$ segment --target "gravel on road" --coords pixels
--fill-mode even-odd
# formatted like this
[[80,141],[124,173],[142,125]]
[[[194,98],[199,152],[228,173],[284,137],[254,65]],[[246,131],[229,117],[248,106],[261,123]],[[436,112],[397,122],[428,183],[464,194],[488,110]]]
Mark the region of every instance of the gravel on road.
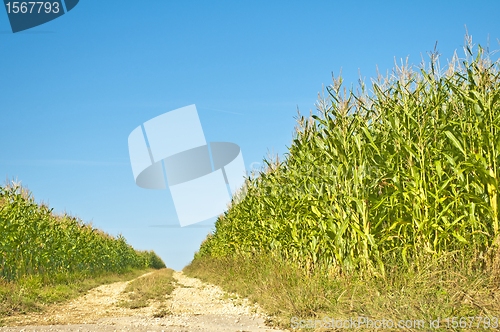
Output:
[[[176,281],[176,288],[163,304],[159,301],[151,302],[148,307],[133,309],[117,306],[123,301],[127,300],[124,290],[128,282],[119,282],[94,288],[81,297],[63,304],[49,306],[43,313],[32,313],[7,317],[3,322],[5,326],[0,328],[0,332],[69,331],[75,331],[85,332],[89,331],[104,332],[132,331],[145,332],[149,331],[208,332],[214,331],[221,332],[283,332],[285,331],[267,327],[265,323],[269,317],[257,304],[253,304],[247,299],[223,291],[220,287],[202,282],[198,279],[186,277],[182,272],[175,271],[173,276]],[[158,317],[158,312],[163,312],[163,317]]]

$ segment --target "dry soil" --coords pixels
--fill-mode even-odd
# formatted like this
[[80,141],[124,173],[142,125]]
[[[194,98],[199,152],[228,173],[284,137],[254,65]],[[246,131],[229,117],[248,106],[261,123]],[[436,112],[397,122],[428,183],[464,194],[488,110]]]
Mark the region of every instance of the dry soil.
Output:
[[[206,332],[210,331],[225,332],[252,332],[256,331],[285,332],[266,326],[265,321],[269,318],[259,306],[234,294],[228,294],[218,287],[184,275],[180,272],[173,272],[177,287],[162,305],[159,301],[150,303],[148,307],[136,309],[120,308],[119,303],[127,300],[127,295],[123,292],[128,282],[119,282],[94,288],[81,297],[63,304],[49,306],[43,313],[33,313],[8,317],[3,323],[7,326],[0,327],[0,332],[14,331],[18,332],[39,331],[95,331],[99,332],[128,331],[153,331]],[[154,316],[162,311],[166,314],[159,319]]]

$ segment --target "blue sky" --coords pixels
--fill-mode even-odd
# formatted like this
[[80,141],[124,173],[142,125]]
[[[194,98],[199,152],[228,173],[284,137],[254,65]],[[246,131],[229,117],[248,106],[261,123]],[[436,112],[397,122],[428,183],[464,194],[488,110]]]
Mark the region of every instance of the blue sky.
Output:
[[188,263],[216,219],[180,229],[169,190],[146,190],[135,185],[129,159],[127,139],[133,129],[153,117],[184,106],[196,104],[207,141],[233,142],[240,146],[247,169],[254,163],[261,162],[268,149],[283,154],[291,141],[297,107],[303,115],[312,110],[323,85],[331,85],[331,73],[338,74],[341,68],[347,86],[357,83],[359,70],[367,82],[375,75],[377,65],[382,73],[393,68],[394,60],[408,57],[411,63],[418,64],[437,41],[443,64],[456,51],[463,56],[465,24],[474,42],[485,45],[489,34],[490,49],[500,49],[499,1],[481,1],[473,4],[469,1],[222,1],[82,1],[72,11],[55,20],[29,30],[12,34],[6,11],[0,10],[0,114],[1,118],[0,176],[18,179],[33,192],[36,200],[48,202],[57,211],[66,211],[114,235],[122,233],[136,249],[154,249],[170,267],[179,270]]

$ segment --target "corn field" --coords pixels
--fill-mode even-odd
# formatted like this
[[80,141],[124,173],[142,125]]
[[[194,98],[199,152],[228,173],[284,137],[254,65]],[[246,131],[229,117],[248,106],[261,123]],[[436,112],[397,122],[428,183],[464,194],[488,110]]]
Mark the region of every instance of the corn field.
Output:
[[46,274],[63,272],[86,271],[90,273],[105,271],[120,272],[127,268],[153,267],[158,268],[165,267],[163,261],[153,252],[138,252],[131,247],[121,235],[117,239],[101,231],[83,223],[79,219],[63,215],[55,215],[45,204],[37,204],[29,191],[14,183],[0,188],[0,279],[15,280],[23,276],[33,274]]
[[446,71],[440,69],[437,53],[432,53],[429,65],[424,63],[416,70],[406,62],[396,66],[392,75],[373,80],[370,94],[362,81],[356,92],[344,89],[340,75],[319,97],[317,114],[307,118],[299,115],[293,142],[282,161],[268,157],[266,168],[247,177],[247,197],[218,218],[215,231],[202,244],[198,255],[224,256],[239,253],[275,252],[309,269],[321,267],[344,270],[366,268],[384,276],[384,257],[393,256],[406,263],[409,258],[425,255],[438,256],[446,252],[470,248],[486,255],[499,245],[498,190],[500,143],[500,85],[499,62],[492,62],[482,47],[474,54],[471,40],[467,36],[466,59],[459,59],[455,54]]

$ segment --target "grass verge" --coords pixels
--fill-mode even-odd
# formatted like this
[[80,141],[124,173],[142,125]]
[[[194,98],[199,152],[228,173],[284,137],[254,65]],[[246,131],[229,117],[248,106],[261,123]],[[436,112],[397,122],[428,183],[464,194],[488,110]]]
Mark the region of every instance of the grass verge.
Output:
[[121,273],[111,272],[103,272],[99,274],[92,275],[81,272],[68,273],[70,272],[46,275],[31,275],[25,276],[16,281],[10,281],[0,280],[0,324],[2,317],[33,311],[42,311],[46,305],[62,302],[79,296],[89,290],[100,285],[121,281],[131,280],[139,276],[153,270],[151,269],[128,269]]
[[[337,320],[364,317],[374,320],[391,319],[396,325],[401,320],[410,320],[414,326],[424,320],[424,330],[429,330],[429,319],[436,320],[439,316],[441,329],[433,329],[434,331],[445,330],[446,324],[443,319],[449,317],[500,317],[500,299],[498,278],[494,278],[490,271],[481,266],[481,260],[469,253],[455,252],[444,256],[440,259],[424,258],[410,262],[404,269],[402,262],[385,258],[388,267],[385,279],[368,273],[354,272],[348,275],[335,274],[318,271],[307,273],[303,269],[275,256],[267,255],[242,256],[215,258],[208,256],[197,258],[183,270],[186,275],[219,285],[229,292],[234,292],[258,303],[274,317],[269,323],[284,328],[298,327],[299,321],[303,320],[302,326],[317,327],[304,330],[329,331],[328,324],[332,322],[329,318]],[[296,323],[292,324],[292,317],[297,317]],[[321,320],[323,324],[316,324],[316,320]],[[378,328],[372,330],[383,331],[386,329]],[[476,330],[477,319],[472,330]]]
[[[166,295],[170,295],[175,288],[173,274],[174,270],[167,268],[163,268],[143,277],[137,279],[129,283],[124,291],[124,292],[128,293],[129,301],[125,301],[120,305],[129,308],[134,309],[148,306],[150,300],[156,300],[162,302],[167,299]],[[160,317],[161,317],[162,312],[154,315]],[[164,312],[162,313],[165,315],[168,313]]]

